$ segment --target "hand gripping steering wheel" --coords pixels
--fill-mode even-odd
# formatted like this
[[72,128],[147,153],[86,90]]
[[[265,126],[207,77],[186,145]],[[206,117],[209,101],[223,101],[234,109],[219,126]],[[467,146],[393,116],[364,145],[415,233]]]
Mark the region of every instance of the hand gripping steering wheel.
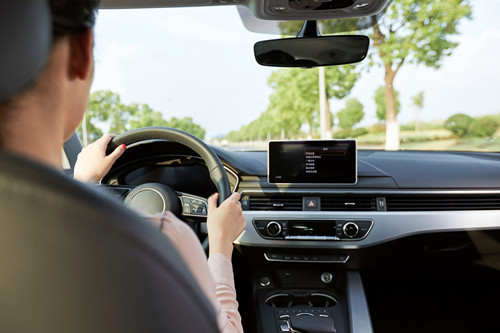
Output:
[[[168,140],[186,146],[195,152],[202,158],[206,165],[212,182],[215,186],[219,195],[219,206],[227,198],[231,195],[230,183],[225,170],[220,160],[210,147],[201,140],[190,134],[177,129],[164,127],[147,127],[129,131],[115,137],[111,141],[108,145],[107,154],[111,153],[117,147],[123,144],[129,147],[156,140]],[[185,212],[179,204],[190,194],[176,192],[167,185],[155,183],[147,183],[139,186],[130,191],[125,200],[127,205],[147,211],[152,212],[167,210],[172,210],[174,214],[182,216]],[[207,239],[203,244],[205,249],[208,247]]]

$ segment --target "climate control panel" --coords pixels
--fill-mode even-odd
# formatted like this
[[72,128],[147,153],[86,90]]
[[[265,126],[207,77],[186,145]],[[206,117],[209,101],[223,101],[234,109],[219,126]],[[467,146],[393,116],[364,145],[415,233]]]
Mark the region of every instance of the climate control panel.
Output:
[[295,240],[320,240],[329,241],[352,240],[359,240],[365,238],[373,227],[373,220],[345,219],[336,219],[332,220],[328,219],[314,220],[294,220],[272,219],[254,219],[253,223],[257,231],[261,237],[268,239]]

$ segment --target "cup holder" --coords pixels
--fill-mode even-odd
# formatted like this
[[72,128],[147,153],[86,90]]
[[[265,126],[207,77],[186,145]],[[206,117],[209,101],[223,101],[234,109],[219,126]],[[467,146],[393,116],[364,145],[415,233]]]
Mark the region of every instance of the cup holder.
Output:
[[288,308],[296,306],[305,306],[325,308],[332,307],[338,303],[337,299],[333,295],[320,291],[315,291],[306,293],[292,292],[278,292],[270,294],[266,297],[265,302],[268,306],[279,308]]

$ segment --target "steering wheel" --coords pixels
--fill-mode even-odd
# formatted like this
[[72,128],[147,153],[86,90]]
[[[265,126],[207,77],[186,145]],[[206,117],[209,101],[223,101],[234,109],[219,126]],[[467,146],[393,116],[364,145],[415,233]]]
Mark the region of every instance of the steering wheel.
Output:
[[[114,137],[108,145],[107,154],[111,153],[117,147],[124,144],[128,147],[138,146],[152,140],[168,140],[186,146],[198,154],[205,163],[209,173],[212,182],[215,186],[219,195],[219,206],[231,194],[230,183],[221,161],[211,148],[201,140],[190,134],[177,129],[164,127],[147,127],[129,131]],[[150,213],[159,213],[168,210],[179,216],[206,216],[208,210],[206,199],[191,194],[175,191],[170,187],[166,185],[158,183],[146,183],[136,187],[128,193],[125,199],[125,203],[129,206]],[[208,250],[208,237],[203,243],[204,250]]]

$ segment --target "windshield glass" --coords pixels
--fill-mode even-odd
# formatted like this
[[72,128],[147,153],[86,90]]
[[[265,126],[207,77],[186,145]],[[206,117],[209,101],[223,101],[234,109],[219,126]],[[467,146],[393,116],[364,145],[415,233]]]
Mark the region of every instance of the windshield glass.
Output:
[[[280,38],[279,33],[293,35],[301,28],[302,22],[281,23],[277,29],[278,35],[246,31],[235,6],[185,8],[100,10],[95,31],[95,76],[85,122],[79,131],[84,143],[95,140],[104,132],[120,133],[135,128],[147,126],[169,126],[187,131],[212,144],[235,150],[266,150],[268,140],[293,139],[355,138],[360,149],[391,149],[500,151],[500,109],[496,100],[498,93],[496,81],[500,74],[497,61],[500,50],[500,22],[495,16],[500,10],[500,2],[496,0],[467,1],[459,0],[420,1],[427,4],[418,6],[407,0],[394,0],[385,14],[374,25],[356,33],[370,36],[369,56],[361,63],[317,69],[262,67],[254,60],[253,47],[257,41]],[[319,25],[323,35],[338,31],[335,21],[323,21]],[[321,76],[325,84],[324,89],[320,89]],[[322,94],[327,102],[320,103]]]

